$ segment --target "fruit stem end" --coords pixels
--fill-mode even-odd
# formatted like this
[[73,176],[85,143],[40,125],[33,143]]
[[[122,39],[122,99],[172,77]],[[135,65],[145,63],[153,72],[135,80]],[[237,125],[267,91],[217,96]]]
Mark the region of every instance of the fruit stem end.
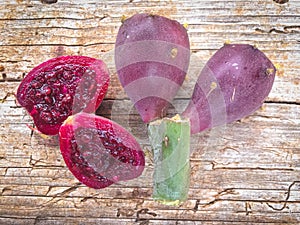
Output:
[[150,123],[148,129],[148,133],[153,153],[154,166],[153,189],[153,198],[159,202],[166,205],[176,206],[188,199],[188,195],[190,180],[190,162],[189,158],[190,154],[190,123],[189,119],[182,119],[178,114],[172,118],[164,118]]

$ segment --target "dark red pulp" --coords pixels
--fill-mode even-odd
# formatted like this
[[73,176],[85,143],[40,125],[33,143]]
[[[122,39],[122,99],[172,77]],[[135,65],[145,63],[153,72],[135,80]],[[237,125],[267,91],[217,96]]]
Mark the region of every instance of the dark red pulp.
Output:
[[143,152],[133,136],[130,135],[127,131],[111,121],[101,117],[82,113],[75,116],[70,124],[67,123],[62,126],[60,130],[60,145],[62,154],[66,163],[70,170],[78,180],[90,187],[95,188],[103,188],[119,181],[132,179],[139,176],[142,172],[145,164],[144,156]]
[[52,135],[57,134],[62,123],[69,116],[80,111],[91,112],[95,111],[101,102],[105,94],[108,87],[109,79],[108,71],[102,61],[87,57],[81,56],[63,56],[48,61],[33,69],[25,78],[20,85],[17,94],[18,101],[29,113],[33,118],[38,130],[45,134]]

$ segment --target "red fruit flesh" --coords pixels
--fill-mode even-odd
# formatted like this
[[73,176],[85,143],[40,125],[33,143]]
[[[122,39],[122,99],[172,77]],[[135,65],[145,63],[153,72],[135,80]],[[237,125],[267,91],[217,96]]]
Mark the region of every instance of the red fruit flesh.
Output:
[[190,55],[190,49],[189,40],[186,29],[178,22],[161,16],[145,14],[137,14],[132,17],[124,21],[119,30],[116,41],[115,56],[115,61],[119,78],[122,85],[141,116],[144,122],[148,123],[153,120],[164,116],[169,105],[179,89],[183,82],[188,68]]
[[62,155],[66,164],[75,177],[84,184],[95,189],[104,188],[119,181],[129,180],[137,177],[142,174],[145,164],[144,154],[140,146],[133,136],[121,126],[112,121],[102,117],[85,113],[80,113],[73,116],[70,116],[60,128],[59,134],[60,138],[60,147]]
[[82,111],[87,112],[94,112],[100,105],[107,91],[109,83],[109,73],[104,63],[100,60],[84,56],[62,56],[47,61],[34,68],[23,80],[20,85],[17,92],[17,99],[20,105],[26,109],[32,117],[37,128],[41,132],[48,135],[54,135],[58,134],[60,126],[67,117],[71,115]]
[[187,108],[183,114],[184,117],[190,118],[191,122],[191,132],[196,133],[217,126],[233,122],[251,114],[261,106],[271,90],[275,77],[276,69],[272,63],[263,52],[250,45],[244,44],[226,44],[213,55],[206,64],[201,73],[196,84],[192,98]]

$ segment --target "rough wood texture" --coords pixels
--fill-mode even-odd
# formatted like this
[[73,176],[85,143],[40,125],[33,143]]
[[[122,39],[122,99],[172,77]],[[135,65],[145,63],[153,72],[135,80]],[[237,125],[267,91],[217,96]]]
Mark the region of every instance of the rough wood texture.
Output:
[[[0,224],[144,224],[186,224],[231,224],[300,224],[300,37],[300,1],[292,0],[284,4],[278,4],[271,0],[192,0],[150,0],[146,1],[112,0],[103,1],[89,0],[59,0],[53,4],[44,4],[37,0],[2,0],[0,4],[0,167]],[[241,121],[192,137],[192,180],[189,200],[179,207],[169,207],[158,204],[151,199],[153,166],[148,156],[146,170],[141,177],[126,183],[117,184],[103,190],[94,190],[81,185],[66,168],[59,151],[57,137],[44,139],[27,128],[26,124],[32,124],[30,117],[17,105],[13,94],[22,78],[36,65],[49,58],[65,54],[78,54],[104,58],[109,65],[112,75],[112,82],[110,90],[98,113],[113,119],[122,124],[136,136],[145,150],[149,152],[149,142],[146,137],[146,130],[144,125],[121,88],[116,76],[113,64],[113,45],[122,15],[129,16],[139,12],[149,12],[166,16],[189,24],[188,31],[193,52],[191,68],[183,88],[178,95],[170,114],[181,111],[186,104],[199,71],[207,59],[226,41],[255,44],[268,55],[277,66],[278,71],[274,87],[267,101],[259,111]]]

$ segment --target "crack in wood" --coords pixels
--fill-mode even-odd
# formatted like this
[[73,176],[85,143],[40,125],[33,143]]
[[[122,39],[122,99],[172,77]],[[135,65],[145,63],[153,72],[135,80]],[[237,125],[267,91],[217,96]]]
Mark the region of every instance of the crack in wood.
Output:
[[252,205],[248,202],[245,202],[245,209],[246,215],[250,215],[248,214],[252,213],[251,206]]
[[[12,78],[7,78],[5,73],[5,79],[1,79],[0,82],[20,82],[21,80],[22,79]],[[3,74],[2,75],[3,77]]]
[[[29,129],[31,130],[30,135],[30,139],[31,141],[34,135],[34,129]],[[33,128],[35,128],[35,124],[33,122],[32,127]]]
[[255,31],[262,33],[270,33],[268,34],[275,33],[282,34],[299,33],[300,31],[300,26],[294,25],[292,26],[285,26],[281,29],[275,28],[274,27],[268,30],[266,30],[259,28],[255,28]]
[[148,208],[144,208],[139,210],[136,212],[136,220],[135,220],[136,222],[143,221],[147,221],[150,219],[146,219],[140,218],[140,215],[147,214],[147,215],[151,215],[152,217],[156,217],[157,215],[156,213],[152,212],[150,212]]
[[21,106],[9,106],[9,108],[14,109],[19,109],[23,107]]
[[[63,191],[52,196],[52,198],[41,205],[40,206],[40,207],[44,207],[50,204],[54,204],[60,201],[62,201],[64,200],[63,196],[64,197],[77,189],[81,184],[81,183],[77,182],[79,183],[74,183],[76,184],[68,188]],[[47,195],[49,194],[52,188],[55,188],[55,186],[50,186],[46,194]],[[73,203],[74,207],[74,208],[78,208],[74,201]],[[56,198],[60,197],[59,198],[59,199]]]
[[4,178],[6,176],[8,171],[8,167],[6,167],[4,173]]
[[207,207],[214,204],[219,201],[221,201],[220,197],[226,195],[231,194],[235,194],[235,188],[229,188],[225,189],[219,192],[213,196],[214,198],[215,199],[209,202],[208,203],[200,204],[200,202],[198,203],[197,208],[198,210],[198,206],[201,205],[204,207]]
[[133,209],[123,208],[119,208],[118,207],[116,216],[119,217],[123,216],[127,217],[131,217],[136,213]]
[[108,45],[112,45],[112,46],[116,43],[112,42],[95,42],[97,43],[81,44],[65,44],[57,43],[49,44],[51,43],[45,44],[12,44],[0,45],[3,47],[51,47],[55,46],[74,47],[88,47],[95,46]]
[[149,225],[150,224],[150,220],[144,220],[146,221],[142,221],[138,224],[141,225]]
[[83,203],[88,201],[89,200],[94,200],[96,202],[95,196],[87,196],[89,197],[85,197],[80,200],[80,203]]
[[284,210],[287,206],[287,204],[289,200],[291,192],[292,187],[297,184],[300,184],[300,181],[294,181],[288,188],[286,197],[284,201],[284,204],[281,206],[283,207],[277,208],[273,206],[269,203],[267,202],[266,204],[272,209],[276,211],[280,211]]
[[[247,216],[252,213],[253,213],[252,208],[251,210],[251,205],[249,201],[246,201],[245,204],[245,210],[241,211],[237,211],[236,213],[243,213],[244,215],[244,212],[246,216]],[[251,202],[253,202],[252,200]]]
[[[81,203],[85,203],[85,202],[93,200],[96,204],[99,204],[97,200],[98,199],[97,195],[99,194],[95,194],[91,196],[87,196],[83,197],[80,201],[80,205]],[[80,208],[79,206],[78,208]]]
[[136,210],[141,207],[144,203],[144,199],[142,197],[141,199],[137,199],[136,206],[135,205],[135,210]]
[[81,184],[82,183],[78,182],[73,186],[68,188],[60,193],[58,193],[53,196],[54,198],[57,197],[61,197],[69,194],[77,189]]
[[195,203],[195,207],[194,205],[193,210],[195,212],[199,209],[200,201],[198,198]]
[[[37,160],[33,159],[32,155],[30,155],[29,164],[30,165],[33,167],[35,167],[36,163],[40,162],[42,160],[40,159]],[[32,136],[32,135],[31,134],[31,136]]]
[[[48,165],[47,162],[48,156],[47,154],[46,158],[38,159],[34,159],[31,154],[29,158],[29,162],[28,162],[31,167],[30,166],[31,170],[32,170],[36,168],[49,168],[47,169],[54,168],[65,168],[65,166],[61,165],[57,165],[53,164],[55,165],[49,163]],[[37,164],[39,163],[43,163],[45,164],[37,165]]]
[[[0,103],[4,103],[7,99],[8,98],[11,96],[15,96],[15,94],[11,92],[7,92],[5,96],[1,99],[0,98]],[[3,77],[4,80],[6,80],[6,77]]]
[[43,218],[43,216],[39,215],[35,217],[34,220],[34,225],[36,225],[40,223],[40,222]]
[[295,105],[300,105],[300,102],[294,101],[266,101],[263,103],[272,104],[280,104]]
[[[47,29],[55,29],[57,30],[62,29],[76,31],[88,31],[96,29],[100,29],[103,27],[100,25],[96,25],[98,26],[93,26],[81,28],[70,27],[62,26],[53,26],[49,27],[45,26],[32,27],[31,29],[40,29],[38,30]],[[46,36],[46,34],[40,33],[35,34],[37,35],[39,34],[44,36],[45,38]],[[105,16],[104,18],[106,18]]]
[[2,80],[5,81],[6,81],[7,77],[6,73],[2,73]]
[[290,1],[288,0],[272,0],[275,2],[279,4],[284,4]]
[[52,190],[53,186],[49,186],[47,192],[46,191],[45,196],[47,196],[50,192]]
[[209,162],[212,164],[212,170],[231,170],[229,169],[236,170],[254,170],[271,171],[295,171],[295,169],[293,168],[275,168],[253,167],[240,167],[228,166],[226,165],[237,164],[239,163],[221,163],[214,161]]
[[8,187],[4,187],[1,192],[0,195],[1,196],[3,196],[6,191],[11,191],[12,189]]
[[87,17],[81,18],[63,17],[57,16],[59,17],[51,17],[33,18],[27,18],[29,17],[23,18],[0,18],[0,21],[31,21],[48,20],[68,20],[83,21],[94,20],[99,19],[100,21],[106,18],[111,17],[107,14],[106,14],[102,16]]
[[24,62],[31,62],[31,60],[7,60],[3,61],[5,60],[0,60],[1,63],[5,63],[14,64]]
[[[226,146],[226,147],[221,149],[220,152],[225,153],[223,152],[229,151],[230,151],[230,150],[235,152],[239,154],[240,154],[240,150],[239,152],[238,147],[237,148],[231,147]],[[226,144],[227,146],[227,143]]]
[[41,0],[42,3],[49,4],[57,3],[58,0]]

